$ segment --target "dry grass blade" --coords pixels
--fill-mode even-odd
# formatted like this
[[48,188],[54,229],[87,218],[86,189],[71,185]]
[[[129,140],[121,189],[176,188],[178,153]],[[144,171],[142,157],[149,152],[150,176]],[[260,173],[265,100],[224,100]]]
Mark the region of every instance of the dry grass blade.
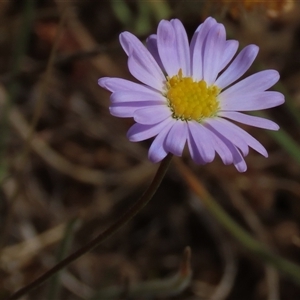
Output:
[[123,287],[121,286],[114,286],[98,291],[96,295],[91,298],[91,300],[112,299],[119,299],[125,293],[127,298],[146,297],[169,297],[180,294],[182,291],[188,287],[191,281],[192,275],[191,265],[190,261],[191,257],[191,251],[190,247],[186,247],[183,253],[183,255],[178,272],[174,275],[168,278],[151,280],[138,283]]
[[[268,246],[270,243],[270,239],[267,232],[264,228],[261,222],[251,207],[238,191],[234,187],[230,182],[222,183],[223,188],[227,191],[235,207],[239,210],[243,217],[246,222],[253,231],[259,240]],[[279,276],[277,270],[267,264],[265,267],[265,272],[267,284],[268,292],[267,290],[269,300],[280,300],[279,281]]]
[[30,263],[31,260],[43,250],[43,249],[60,241],[63,235],[66,224],[62,224],[50,229],[45,232],[25,241],[18,244],[6,247],[2,249],[0,259],[0,267],[3,271],[11,268],[7,267],[13,263],[14,268],[21,268],[25,265]]

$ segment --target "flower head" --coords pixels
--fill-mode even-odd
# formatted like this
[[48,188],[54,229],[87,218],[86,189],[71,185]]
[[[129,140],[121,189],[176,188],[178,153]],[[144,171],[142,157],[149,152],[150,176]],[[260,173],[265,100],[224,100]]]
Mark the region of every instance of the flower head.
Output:
[[226,40],[226,34],[224,26],[211,17],[198,27],[189,44],[186,32],[181,22],[177,18],[170,21],[163,20],[159,23],[157,33],[150,36],[146,42],[146,47],[132,34],[128,32],[120,33],[120,42],[128,57],[128,67],[130,72],[141,83],[136,83],[124,79],[107,77],[99,79],[99,85],[112,92],[110,110],[111,114],[118,117],[133,117],[136,123],[130,128],[127,135],[130,141],[136,142],[155,137],[149,149],[149,159],[153,162],[159,162],[170,152],[177,156],[181,156],[186,143],[193,160],[200,165],[213,161],[216,152],[225,164],[234,164],[238,171],[243,172],[247,168],[243,157],[247,155],[250,147],[266,157],[268,152],[258,141],[231,121],[235,121],[249,125],[272,130],[278,130],[278,125],[269,120],[244,114],[237,111],[248,111],[264,109],[280,105],[285,101],[281,93],[273,91],[266,91],[279,80],[279,73],[274,70],[267,70],[259,72],[240,81],[236,82],[250,67],[258,53],[258,47],[254,45],[246,46],[234,59],[238,46],[238,42],[234,40]]

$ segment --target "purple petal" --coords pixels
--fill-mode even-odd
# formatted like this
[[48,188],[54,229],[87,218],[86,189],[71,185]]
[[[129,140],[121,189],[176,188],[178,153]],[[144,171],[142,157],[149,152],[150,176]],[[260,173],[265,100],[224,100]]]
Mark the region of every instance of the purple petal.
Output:
[[256,127],[272,130],[278,130],[279,126],[274,122],[270,120],[263,118],[248,115],[237,112],[233,112],[226,111],[222,112],[219,112],[218,115],[219,116],[227,118],[244,124]]
[[154,71],[153,65],[149,64],[147,64],[141,54],[138,53],[134,51],[128,59],[128,67],[130,71],[131,74],[138,80],[151,87],[158,90],[158,91],[162,91],[164,87],[165,83],[165,79],[161,76],[157,77],[154,75],[156,75]]
[[181,156],[186,142],[187,136],[187,124],[185,121],[177,120],[172,127],[169,132],[165,141],[165,147],[166,151],[170,152],[177,156]]
[[[199,25],[195,31],[195,32],[191,40],[190,47],[191,45],[191,50],[195,50],[194,49],[196,41],[199,37],[198,38],[199,33],[204,39],[206,37],[208,32],[213,25],[217,24],[217,21],[212,17],[207,17],[204,22]],[[207,32],[204,34],[202,33]]]
[[247,166],[243,157],[236,147],[233,144],[229,143],[228,142],[228,147],[229,147],[231,152],[233,156],[233,163],[236,168],[239,172],[245,172],[247,170]]
[[124,50],[128,56],[128,67],[131,73],[135,78],[149,86],[150,86],[160,91],[163,89],[165,82],[165,77],[162,71],[153,57],[143,44],[138,40],[135,36],[128,32],[124,32],[120,34],[120,42]]
[[[227,120],[218,118],[218,121],[224,125],[222,126],[227,128],[234,133],[236,138],[238,137],[239,138],[245,141],[247,145],[248,145],[262,155],[266,157],[268,157],[268,154],[266,150],[260,142],[259,142],[244,130]],[[229,140],[235,144],[235,142],[233,140],[229,139]]]
[[215,83],[218,87],[223,89],[241,77],[249,68],[252,64],[258,53],[259,49],[256,45],[249,45],[242,50],[229,66],[220,76],[216,81]]
[[151,106],[139,109],[134,112],[134,120],[138,123],[147,125],[156,124],[162,121],[171,116],[172,113],[170,109],[165,105],[154,105],[152,106]]
[[213,146],[213,147],[218,154],[225,165],[229,165],[229,164],[233,163],[233,157],[232,153],[229,149],[227,145],[228,140],[226,139],[212,128],[213,127],[207,128],[211,133],[211,139]]
[[135,102],[148,101],[156,101],[160,103],[166,103],[166,98],[159,93],[150,90],[146,92],[126,91],[119,91],[115,92],[111,95],[110,99],[112,103]]
[[144,92],[149,93],[153,93],[151,92],[157,93],[157,91],[150,88],[150,87],[124,79],[118,78],[103,77],[98,80],[98,84],[102,87],[112,92],[121,91]]
[[[197,148],[197,150],[193,149],[190,148],[190,152],[196,154],[198,150],[199,154],[198,157],[200,156],[201,158],[205,163],[210,162],[214,159],[215,155],[215,150],[212,143],[211,139],[211,133],[202,125],[194,121],[188,122],[188,126],[190,134],[190,138],[192,138]],[[199,160],[198,163],[201,163],[201,160]]]
[[235,147],[233,143],[223,136],[217,131],[214,128],[210,127],[208,128],[219,141],[221,146],[220,152],[219,152],[217,147],[215,148],[217,153],[219,154],[224,164],[229,164],[233,163],[239,172],[244,172],[248,169],[247,168],[246,164],[241,154],[237,148]]
[[177,121],[173,120],[175,121],[169,123],[161,130],[152,143],[149,149],[148,156],[149,160],[154,163],[156,163],[160,161],[165,158],[165,157],[168,153],[164,146],[166,138],[170,129],[175,123]]
[[115,103],[111,103],[110,108],[109,106],[110,113],[114,116],[124,118],[133,117],[135,111],[138,109],[146,107],[153,105],[157,105],[162,103],[155,101],[137,101],[135,102],[129,102]]
[[133,142],[137,142],[145,140],[150,138],[160,133],[165,128],[169,127],[174,123],[172,119],[167,119],[155,125],[147,125],[136,123],[128,130],[127,135],[128,139]]
[[228,64],[232,59],[237,51],[239,43],[235,40],[227,40],[225,44],[225,48],[222,59],[222,62],[220,66],[220,70],[223,70]]
[[226,111],[249,111],[265,109],[278,106],[284,103],[284,95],[278,92],[272,91],[267,91],[263,92],[259,92],[255,94],[254,93],[250,94],[237,93],[234,95],[229,96],[219,95],[219,99],[221,108],[221,110]]
[[191,157],[195,163],[202,165],[204,165],[207,163],[202,157],[199,151],[198,147],[195,142],[191,133],[189,129],[188,134],[187,141],[188,147]]
[[238,135],[236,133],[231,127],[224,124],[223,119],[216,118],[214,119],[209,119],[206,124],[206,127],[209,128],[211,127],[220,134],[228,140],[229,140],[242,151],[243,155],[245,156],[248,154],[249,150],[248,145],[245,140]]
[[255,94],[266,90],[272,86],[278,81],[280,76],[278,72],[274,70],[266,70],[254,74],[236,83],[224,91],[219,95],[220,99],[233,97],[237,95],[246,95]]
[[191,42],[190,46],[191,56],[192,63],[191,68],[192,75],[195,81],[202,80],[203,78],[203,46],[208,34],[209,30],[216,24],[217,24],[216,20],[210,17],[209,17],[198,27],[193,36]]
[[221,71],[222,59],[225,47],[226,36],[225,27],[221,24],[217,24],[213,26],[209,32],[205,43],[203,55],[203,78],[208,85],[212,85],[215,81],[219,72]]
[[182,70],[183,76],[189,76],[191,75],[190,66],[190,51],[188,39],[185,28],[184,27],[180,20],[176,19],[174,19],[170,21],[174,29],[176,40],[176,46],[179,63],[180,67]]
[[181,68],[177,49],[177,45],[175,31],[172,25],[169,21],[163,20],[158,24],[157,37],[157,44],[159,55],[161,59],[163,65],[168,75],[171,77],[177,74]]
[[153,34],[149,36],[146,41],[147,48],[154,58],[158,64],[160,68],[164,71],[166,71],[165,70],[158,52],[157,43],[157,35],[155,34]]

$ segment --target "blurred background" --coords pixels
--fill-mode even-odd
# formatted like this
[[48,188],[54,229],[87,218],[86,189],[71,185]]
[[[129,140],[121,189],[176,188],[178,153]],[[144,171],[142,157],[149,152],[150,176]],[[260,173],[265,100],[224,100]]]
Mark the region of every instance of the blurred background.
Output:
[[[282,130],[274,132],[242,126],[263,144],[270,154],[267,159],[252,151],[246,158],[248,171],[240,175],[233,166],[224,166],[218,157],[208,165],[198,166],[193,163],[186,152],[181,160],[214,198],[242,227],[274,252],[300,265],[300,133],[300,5],[298,1],[228,1],[168,0],[162,1],[117,0],[107,1],[1,0],[0,5],[0,156],[0,299],[4,299],[13,292],[32,281],[64,257],[82,246],[106,228],[134,203],[150,183],[158,166],[147,161],[147,150],[151,142],[131,143],[126,139],[126,132],[133,123],[133,119],[120,119],[109,115],[109,93],[97,85],[98,78],[105,76],[133,79],[127,70],[127,58],[119,44],[118,37],[123,30],[131,31],[143,41],[149,35],[155,32],[160,19],[180,18],[186,28],[189,38],[206,17],[212,16],[225,25],[228,38],[239,40],[240,48],[253,43],[260,47],[259,57],[246,75],[265,69],[277,69],[281,75],[281,80],[274,88],[286,95],[286,105],[266,111],[266,116],[279,124]],[[257,257],[221,226],[192,191],[178,163],[173,163],[155,197],[131,222],[97,248],[83,256],[60,273],[22,299],[134,299],[295,300],[300,299],[300,286]]]

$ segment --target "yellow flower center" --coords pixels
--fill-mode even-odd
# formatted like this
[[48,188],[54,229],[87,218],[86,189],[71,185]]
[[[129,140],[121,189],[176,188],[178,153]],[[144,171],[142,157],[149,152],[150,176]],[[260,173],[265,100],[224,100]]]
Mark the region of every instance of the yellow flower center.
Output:
[[215,116],[219,109],[219,102],[217,98],[220,91],[218,87],[213,85],[208,87],[205,81],[203,80],[196,82],[195,83],[191,77],[182,77],[182,70],[180,69],[177,75],[167,79],[167,91],[166,96],[168,100],[168,104],[172,112],[173,112],[172,117],[176,119],[180,119],[186,121],[195,120],[200,123],[203,119]]

